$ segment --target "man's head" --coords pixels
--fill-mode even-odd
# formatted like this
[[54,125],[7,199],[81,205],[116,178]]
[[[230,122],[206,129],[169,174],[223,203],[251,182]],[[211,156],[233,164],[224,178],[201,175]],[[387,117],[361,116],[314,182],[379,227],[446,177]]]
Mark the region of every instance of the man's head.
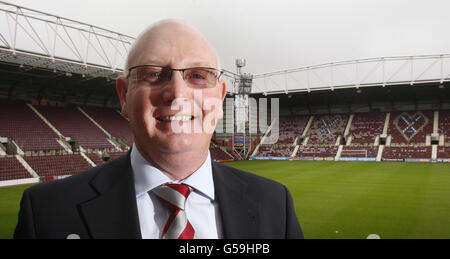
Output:
[[121,103],[123,115],[129,118],[130,124],[136,145],[140,151],[149,154],[156,152],[171,154],[187,152],[199,152],[200,156],[207,152],[212,134],[217,121],[222,115],[222,103],[226,93],[226,83],[219,79],[220,73],[214,74],[217,78],[208,80],[213,83],[207,87],[196,87],[198,74],[191,75],[188,71],[171,71],[171,77],[167,77],[164,84],[155,84],[149,83],[148,77],[157,78],[161,73],[150,69],[142,68],[129,69],[137,66],[152,65],[177,69],[182,69],[196,67],[206,67],[216,69],[207,71],[216,71],[220,70],[218,58],[215,51],[206,39],[196,28],[185,22],[177,20],[163,20],[151,26],[140,35],[132,46],[128,56],[125,75],[117,79],[116,86]]

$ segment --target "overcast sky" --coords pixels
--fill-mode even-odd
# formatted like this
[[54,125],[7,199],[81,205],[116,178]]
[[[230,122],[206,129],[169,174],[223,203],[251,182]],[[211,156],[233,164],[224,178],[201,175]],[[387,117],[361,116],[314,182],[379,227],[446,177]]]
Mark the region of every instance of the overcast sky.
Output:
[[257,74],[288,68],[300,67],[331,62],[389,56],[401,56],[439,54],[450,54],[450,0],[444,0],[216,0],[129,0],[125,1],[107,0],[6,0],[7,2],[91,24],[135,37],[148,25],[158,20],[166,18],[178,18],[186,20],[203,32],[217,50],[220,57],[223,68],[235,71],[234,59],[239,57],[246,58],[247,65],[244,71]]

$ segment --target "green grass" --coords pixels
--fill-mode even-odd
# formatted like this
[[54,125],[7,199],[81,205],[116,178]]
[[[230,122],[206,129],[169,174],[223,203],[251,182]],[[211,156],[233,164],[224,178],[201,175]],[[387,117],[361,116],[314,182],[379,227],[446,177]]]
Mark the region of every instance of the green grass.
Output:
[[[387,162],[340,162],[308,161],[240,161],[225,164],[247,171],[276,180],[289,188],[294,199],[296,212],[306,238],[365,238],[370,234],[377,234],[382,238],[450,238],[450,164]],[[0,188],[0,238],[11,238],[16,224],[20,199],[23,191],[27,186]]]
[[22,194],[25,189],[29,187],[29,185],[25,185],[23,186],[17,186],[4,188],[0,188],[0,239],[12,238],[15,227],[17,223],[18,212],[20,207],[20,201]]
[[227,163],[228,165],[279,181],[288,187],[294,199],[295,209],[306,238],[366,238],[370,234],[377,234],[382,238],[450,238],[450,166],[445,164],[389,162],[327,162],[305,161],[246,161]]

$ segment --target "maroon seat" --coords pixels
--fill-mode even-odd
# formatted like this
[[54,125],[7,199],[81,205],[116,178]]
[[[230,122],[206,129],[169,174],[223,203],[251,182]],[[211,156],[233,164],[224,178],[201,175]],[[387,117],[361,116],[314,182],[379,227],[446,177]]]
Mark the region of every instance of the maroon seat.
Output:
[[352,137],[351,144],[374,144],[375,138],[381,134],[382,134],[385,122],[385,118],[386,114],[384,113],[356,113],[353,118],[349,133]]
[[61,176],[72,175],[80,172],[92,167],[80,154],[68,154],[66,155],[55,155],[33,156],[24,156],[24,158],[28,164],[32,167],[39,176]]
[[109,148],[113,147],[107,140],[107,135],[101,130],[76,108],[72,107],[68,108],[58,107],[49,107],[37,106],[36,109],[48,119],[56,129],[57,129],[66,137],[70,137],[76,141],[80,145],[85,148],[100,149]]
[[20,163],[15,157],[11,157],[7,156],[9,157],[0,157],[0,181],[11,180],[19,179],[32,178],[32,176]]
[[345,128],[347,124],[349,115],[345,114],[338,114],[334,115],[316,115],[307,134],[309,137],[308,145],[317,145],[315,144],[324,145],[334,145],[336,142],[338,136],[343,135]]
[[392,112],[390,118],[388,132],[391,136],[391,143],[403,144],[422,143],[426,143],[426,134],[431,134],[433,129],[433,111],[416,111],[414,112]]
[[0,103],[0,119],[1,123],[0,132],[0,137],[7,137],[15,141],[23,151],[40,150],[59,150],[63,148],[58,144],[56,140],[59,137],[49,128],[47,124],[36,115],[34,111],[27,106],[26,103],[13,101],[2,100]]
[[130,147],[133,143],[133,136],[127,120],[119,114],[116,110],[107,108],[86,107],[82,109],[108,132],[113,136],[119,138],[123,141]]
[[293,146],[285,145],[261,145],[258,150],[256,155],[254,156],[266,156],[283,157],[290,157],[293,151],[294,151],[294,147]]

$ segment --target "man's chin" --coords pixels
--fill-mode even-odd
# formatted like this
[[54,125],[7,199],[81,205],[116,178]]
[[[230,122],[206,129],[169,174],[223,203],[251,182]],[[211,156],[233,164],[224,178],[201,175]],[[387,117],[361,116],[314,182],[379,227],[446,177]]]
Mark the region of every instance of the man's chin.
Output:
[[158,147],[149,147],[152,149],[158,149],[164,152],[171,153],[181,153],[199,149],[205,141],[205,136],[201,134],[194,134],[176,133],[171,134],[167,134],[163,137],[158,139],[157,143]]

